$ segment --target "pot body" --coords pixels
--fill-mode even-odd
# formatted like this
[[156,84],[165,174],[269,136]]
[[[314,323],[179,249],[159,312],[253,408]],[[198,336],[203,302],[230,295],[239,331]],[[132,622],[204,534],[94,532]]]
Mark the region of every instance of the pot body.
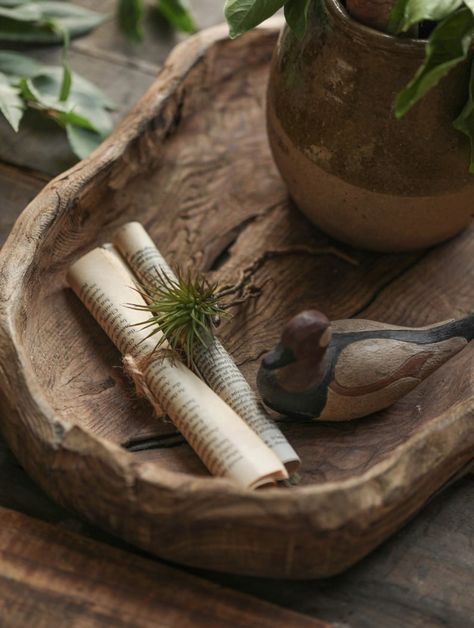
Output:
[[352,20],[336,0],[320,0],[314,5],[305,39],[299,42],[287,27],[282,32],[273,58],[268,97],[268,127],[270,143],[276,163],[296,204],[318,226],[332,236],[356,246],[381,251],[401,251],[427,247],[451,237],[467,226],[474,211],[474,175],[469,174],[469,140],[453,128],[452,122],[462,109],[467,98],[469,67],[468,62],[459,66],[400,120],[396,120],[392,109],[395,96],[411,79],[424,58],[425,42],[392,37],[366,27]]

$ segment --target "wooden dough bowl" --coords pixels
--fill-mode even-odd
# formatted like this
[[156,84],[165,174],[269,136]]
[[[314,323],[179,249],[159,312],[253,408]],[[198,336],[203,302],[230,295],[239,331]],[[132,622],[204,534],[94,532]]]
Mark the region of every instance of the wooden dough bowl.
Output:
[[[176,48],[150,90],[108,140],[91,157],[52,181],[21,214],[1,254],[0,360],[2,389],[1,427],[7,441],[25,469],[54,499],[105,529],[161,557],[196,567],[253,575],[295,579],[331,576],[355,563],[403,525],[436,491],[467,470],[474,453],[474,353],[472,343],[394,407],[372,417],[344,424],[286,423],[285,432],[304,460],[299,486],[246,492],[223,479],[211,478],[187,444],[176,442],[172,427],[153,418],[149,404],[139,399],[123,373],[119,353],[65,283],[65,271],[78,256],[108,239],[115,228],[129,220],[141,220],[171,262],[197,267],[227,285],[238,282],[242,269],[250,269],[243,290],[248,298],[222,327],[221,338],[253,386],[261,355],[275,343],[286,320],[303,308],[315,305],[333,319],[360,316],[406,325],[421,325],[469,313],[474,302],[474,230],[436,249],[411,255],[381,255],[352,251],[326,239],[292,206],[270,156],[265,129],[265,88],[277,27],[273,24],[230,42],[224,26],[205,31]],[[355,264],[330,251],[329,245],[354,258]]]

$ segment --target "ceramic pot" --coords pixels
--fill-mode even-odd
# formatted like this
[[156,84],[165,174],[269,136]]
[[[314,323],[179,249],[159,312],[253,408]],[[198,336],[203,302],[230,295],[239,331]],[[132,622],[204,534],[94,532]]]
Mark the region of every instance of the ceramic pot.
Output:
[[303,41],[299,42],[287,27],[283,30],[274,54],[268,94],[268,126],[270,143],[276,163],[296,204],[318,226],[330,235],[355,246],[382,251],[400,251],[427,247],[451,237],[467,226],[474,211],[474,175],[469,174],[469,140],[453,128],[452,122],[462,109],[467,98],[469,64],[461,64],[402,119],[396,121],[393,111],[393,99],[412,77],[424,58],[425,41],[395,38],[366,27],[351,19],[337,0],[319,0],[312,10],[307,33]]

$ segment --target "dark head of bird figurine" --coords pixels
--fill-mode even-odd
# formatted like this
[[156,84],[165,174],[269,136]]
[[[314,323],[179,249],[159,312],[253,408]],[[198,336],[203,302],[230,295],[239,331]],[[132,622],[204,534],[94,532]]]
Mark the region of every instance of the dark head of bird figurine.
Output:
[[257,378],[257,386],[265,404],[280,413],[289,416],[333,421],[348,420],[368,415],[391,405],[467,345],[474,338],[474,314],[460,320],[443,322],[421,328],[409,328],[360,319],[341,320],[332,322],[318,310],[307,310],[296,315],[284,327],[279,343],[263,357]]

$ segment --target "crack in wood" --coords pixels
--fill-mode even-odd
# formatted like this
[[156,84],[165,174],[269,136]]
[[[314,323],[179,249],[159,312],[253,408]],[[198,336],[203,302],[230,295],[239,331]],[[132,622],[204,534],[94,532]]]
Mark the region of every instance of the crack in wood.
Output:
[[419,262],[429,255],[432,249],[429,249],[416,256],[414,260],[385,282],[378,287],[366,302],[359,307],[356,311],[350,314],[349,318],[354,318],[359,316],[366,310],[382,295],[385,290],[407,274],[420,263]]

